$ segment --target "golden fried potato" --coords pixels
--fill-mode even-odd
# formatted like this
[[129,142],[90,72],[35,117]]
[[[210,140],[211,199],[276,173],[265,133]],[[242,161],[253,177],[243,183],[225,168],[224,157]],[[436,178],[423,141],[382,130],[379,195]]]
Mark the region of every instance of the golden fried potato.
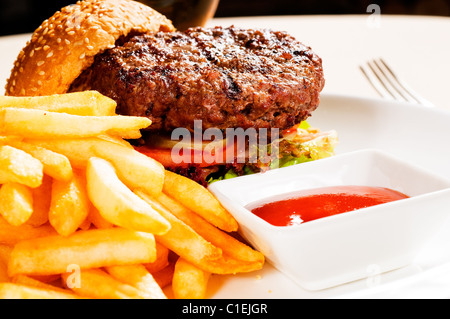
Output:
[[159,213],[122,183],[117,176],[114,167],[108,162],[102,159],[93,157],[89,160],[87,170],[87,188],[90,200],[100,213],[104,219],[118,226],[133,230],[147,232],[159,235],[167,233],[171,227],[169,222],[162,217]]
[[16,183],[7,183],[2,185],[0,189],[0,213],[7,222],[14,226],[19,226],[25,223],[29,219],[33,212],[33,196],[32,192],[30,188],[24,185]]
[[263,254],[255,250],[233,237],[229,234],[217,228],[172,198],[163,193],[159,196],[156,199],[170,211],[174,215],[182,221],[194,229],[196,232],[216,246],[222,249],[223,252],[236,259],[249,262],[264,262],[265,258]]
[[43,172],[48,175],[58,180],[64,181],[68,181],[73,177],[72,167],[67,157],[63,155],[33,144],[27,143],[20,141],[15,141],[13,142],[9,142],[8,145],[21,150],[29,154],[38,160],[43,164]]
[[142,296],[146,299],[167,299],[164,293],[155,280],[149,271],[142,265],[128,265],[126,266],[111,266],[106,268],[106,271],[113,277],[122,282],[134,287],[140,291]]
[[9,283],[0,283],[0,299],[80,299],[75,295],[68,292],[62,292],[48,289],[44,289],[21,284]]
[[237,231],[238,227],[238,223],[230,213],[224,209],[218,200],[205,188],[192,180],[169,171],[166,171],[163,192],[178,201],[185,206],[201,216],[212,224],[221,229],[228,232]]
[[79,138],[96,136],[102,134],[108,134],[128,139],[136,139],[141,137],[140,130],[146,128],[151,125],[151,121],[147,118],[115,115],[116,116],[82,116],[31,109],[15,108],[0,108],[0,133],[4,135],[15,135],[25,137],[29,139],[50,138]]
[[173,277],[172,282],[172,288],[174,295],[175,299],[204,299],[206,294],[208,281],[211,274],[202,270],[188,262],[182,258],[179,258],[175,265]]
[[48,217],[50,208],[52,187],[53,180],[49,175],[44,175],[43,178],[42,183],[39,187],[32,189],[33,199],[33,212],[29,219],[27,220],[26,224],[36,227],[41,226],[48,222]]
[[[88,298],[107,299],[144,299],[145,294],[136,288],[122,282],[109,275],[105,271],[98,269],[88,269],[81,271],[77,274],[66,273],[62,274],[62,280],[66,287],[70,288],[77,295]],[[76,280],[72,280],[74,276],[80,276],[80,278]],[[79,286],[76,282],[79,281]]]
[[117,103],[113,100],[103,95],[96,91],[86,91],[82,92],[78,92],[45,96],[23,97],[0,96],[0,108],[10,107],[15,108],[19,108],[34,109],[75,115],[92,116],[111,116],[115,114]]
[[178,255],[190,261],[196,260],[200,262],[204,260],[215,260],[221,257],[222,251],[220,248],[216,247],[202,237],[190,227],[177,218],[158,202],[143,192],[137,191],[136,193],[148,203],[164,217],[171,225],[171,229],[166,234],[162,235],[156,236],[157,241]]
[[152,234],[131,231],[123,228],[79,231],[66,238],[59,235],[43,237],[35,239],[22,241],[16,244],[11,253],[8,265],[8,270],[10,277],[18,274],[33,275],[41,275],[58,274],[66,272],[69,266],[76,265],[81,269],[96,268],[117,265],[123,265],[153,262],[156,258],[155,240]]
[[0,184],[3,184],[13,182],[22,184],[34,188],[38,187],[41,185],[43,177],[43,164],[38,160],[27,153],[12,147],[5,145],[7,146],[0,146]]
[[65,182],[66,181],[53,180],[51,196],[51,203],[49,211],[49,222],[61,236],[68,236],[72,234],[80,227],[87,217],[90,209],[90,203],[87,194],[85,178],[81,176],[81,173],[76,172],[73,176],[72,180]]

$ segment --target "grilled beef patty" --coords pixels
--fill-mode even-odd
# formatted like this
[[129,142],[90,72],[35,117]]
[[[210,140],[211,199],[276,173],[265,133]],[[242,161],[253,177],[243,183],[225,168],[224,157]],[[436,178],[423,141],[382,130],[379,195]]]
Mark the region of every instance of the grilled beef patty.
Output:
[[215,27],[190,29],[185,32],[160,32],[156,34],[135,34],[119,40],[116,46],[97,56],[92,66],[83,72],[73,84],[70,91],[95,90],[117,101],[119,114],[149,117],[153,123],[149,129],[168,132],[181,126],[193,130],[195,120],[202,120],[204,129],[214,127],[222,129],[240,127],[245,128],[275,128],[286,129],[306,119],[318,106],[320,93],[324,85],[322,61],[315,53],[286,33],[273,31]]

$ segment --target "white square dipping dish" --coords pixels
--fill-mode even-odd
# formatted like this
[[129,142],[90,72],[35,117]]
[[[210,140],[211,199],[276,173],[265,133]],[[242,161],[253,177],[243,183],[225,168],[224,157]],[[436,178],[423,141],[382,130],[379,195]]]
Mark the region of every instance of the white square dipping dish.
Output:
[[[425,242],[433,236],[450,215],[450,181],[378,150],[367,149],[344,154],[325,159],[270,171],[265,173],[239,177],[214,183],[208,189],[217,197],[224,207],[232,213],[239,223],[241,235],[266,256],[267,261],[302,287],[308,290],[321,290],[372,276],[375,269],[378,274],[399,268],[410,264]],[[298,225],[285,227],[274,226],[255,215],[245,207],[256,202],[279,195],[288,194],[299,190],[341,185],[375,186],[391,188],[411,197],[406,199],[320,219]]]

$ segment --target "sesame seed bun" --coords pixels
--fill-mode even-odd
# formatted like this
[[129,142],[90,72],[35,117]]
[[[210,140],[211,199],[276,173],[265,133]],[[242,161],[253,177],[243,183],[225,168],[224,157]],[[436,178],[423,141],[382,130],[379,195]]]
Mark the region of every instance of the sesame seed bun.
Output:
[[37,96],[66,93],[73,81],[87,68],[92,64],[96,55],[107,49],[114,47],[116,40],[132,32],[149,33],[175,30],[170,20],[151,8],[135,1],[127,0],[85,0],[63,8],[43,23],[33,34],[31,39],[20,53],[15,63],[6,85],[6,95],[15,96]]

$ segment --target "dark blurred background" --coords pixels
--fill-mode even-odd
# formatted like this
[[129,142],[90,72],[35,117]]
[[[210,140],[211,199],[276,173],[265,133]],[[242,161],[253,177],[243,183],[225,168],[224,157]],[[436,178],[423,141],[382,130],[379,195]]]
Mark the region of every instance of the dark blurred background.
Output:
[[[450,0],[370,0],[366,1],[346,0],[228,0],[221,0],[216,13],[216,17],[248,16],[263,15],[295,15],[318,14],[365,14],[369,4],[374,3],[380,5],[382,14],[434,15],[439,16],[450,16]],[[63,0],[0,0],[0,35],[4,35],[33,32],[43,21],[61,8],[77,1]]]

